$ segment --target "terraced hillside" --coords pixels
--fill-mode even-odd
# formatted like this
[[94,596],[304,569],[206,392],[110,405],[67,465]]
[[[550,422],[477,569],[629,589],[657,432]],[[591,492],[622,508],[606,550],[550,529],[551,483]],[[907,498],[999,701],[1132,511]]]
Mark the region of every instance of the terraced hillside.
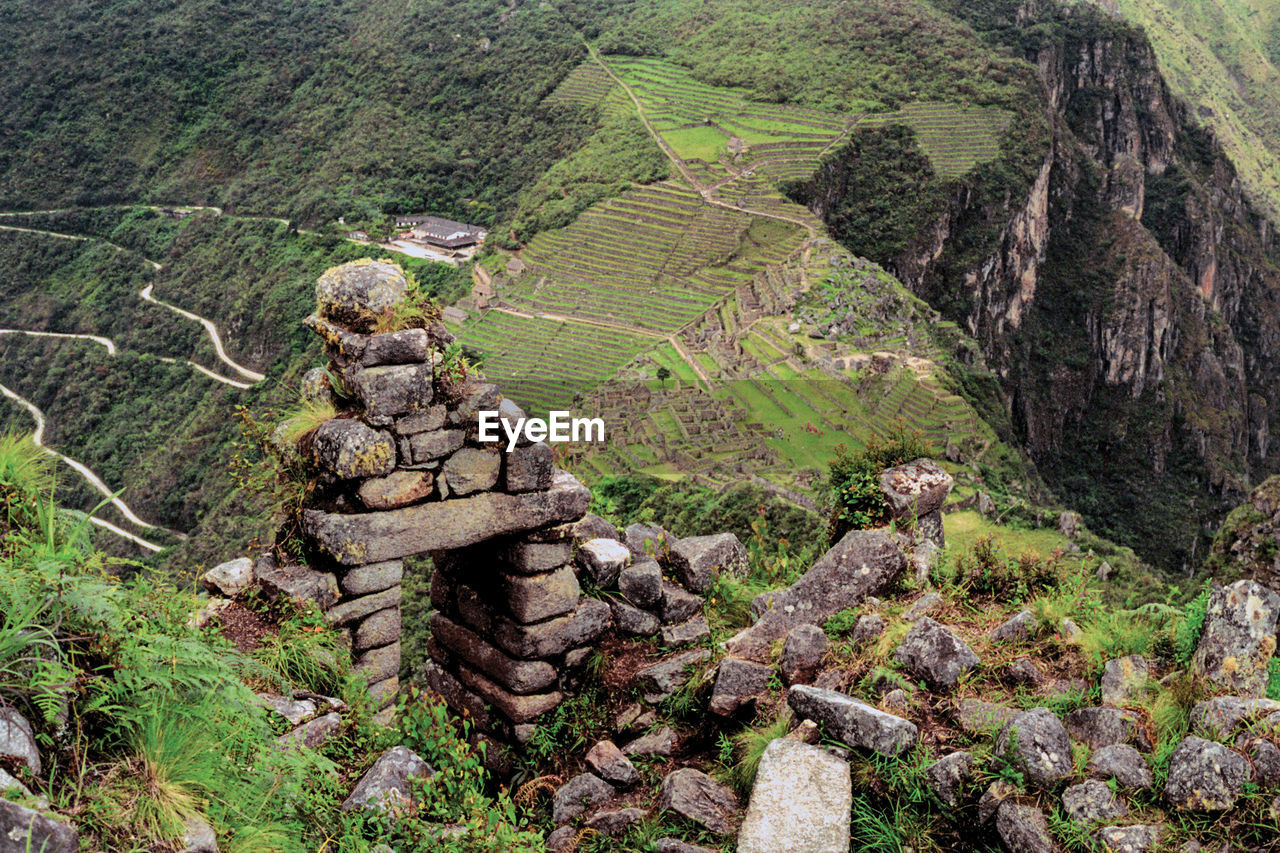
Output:
[[928,157],[935,172],[944,179],[961,176],[980,163],[990,161],[998,156],[1000,136],[1011,118],[1011,114],[1000,109],[967,107],[950,104],[922,102],[908,105],[898,112],[865,115],[859,121],[858,127],[881,127],[893,123],[902,123],[911,127],[921,148]]

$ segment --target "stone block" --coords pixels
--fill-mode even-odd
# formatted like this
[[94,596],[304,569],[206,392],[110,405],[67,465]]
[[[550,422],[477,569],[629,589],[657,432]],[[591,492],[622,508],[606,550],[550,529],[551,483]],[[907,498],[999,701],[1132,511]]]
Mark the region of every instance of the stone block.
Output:
[[391,365],[365,368],[352,371],[349,376],[353,391],[363,405],[368,419],[385,420],[388,424],[396,417],[424,410],[431,405],[434,399],[434,379],[433,366],[429,364],[414,364],[410,365]]
[[448,550],[581,517],[585,512],[590,499],[589,491],[568,473],[558,472],[551,490],[517,495],[486,493],[441,502],[420,504],[395,510],[346,515],[313,510],[304,511],[304,530],[319,547],[341,563],[348,565],[389,560],[423,552]]
[[435,479],[433,472],[420,470],[396,470],[385,476],[367,479],[362,482],[357,491],[358,496],[365,507],[375,510],[394,509],[422,501],[430,497],[434,490]]
[[590,643],[607,631],[612,625],[612,614],[607,603],[595,599],[583,598],[575,613],[532,625],[522,625],[504,617],[494,618],[492,629],[495,643],[512,656],[523,659],[546,658],[560,654],[572,648]]
[[460,496],[488,490],[495,486],[501,471],[502,461],[502,453],[497,450],[484,450],[468,447],[463,447],[455,452],[443,463],[442,474],[451,495]]
[[221,563],[208,571],[201,577],[201,583],[208,590],[233,598],[244,592],[254,583],[253,562],[250,558],[243,557]]
[[540,691],[554,683],[557,677],[556,668],[549,662],[540,660],[528,661],[513,658],[467,628],[454,622],[438,612],[433,612],[429,618],[432,637],[460,658],[501,684],[514,693],[525,694]]
[[370,335],[366,337],[360,363],[367,367],[386,365],[398,365],[430,362],[434,354],[430,333],[424,328],[410,328],[393,332]]
[[316,429],[312,441],[312,450],[320,467],[341,479],[351,479],[384,476],[394,470],[398,458],[395,442],[389,433],[373,429],[360,420],[351,418],[334,418],[323,423]]
[[503,574],[501,582],[508,608],[515,621],[527,624],[573,612],[580,598],[580,589],[577,577],[570,567],[564,566],[554,571],[537,575]]
[[58,820],[0,797],[0,853],[75,853],[79,850],[78,833],[72,824]]
[[939,465],[931,459],[918,459],[913,462],[887,469],[880,475],[880,486],[893,518],[901,518],[905,516],[922,517],[939,510],[952,488],[953,478]]
[[402,597],[402,590],[400,586],[395,586],[384,591],[346,600],[325,611],[326,619],[333,625],[346,625],[357,621],[377,611],[399,605]]
[[520,573],[533,574],[549,571],[567,564],[572,558],[572,548],[569,542],[558,542],[538,543],[521,540],[510,545],[501,551],[501,558],[512,569]]
[[457,676],[462,683],[499,711],[514,724],[527,723],[544,713],[553,709],[563,701],[564,695],[558,691],[534,694],[515,694],[508,691],[481,673],[464,665],[458,665]]
[[362,620],[353,635],[353,650],[359,652],[390,644],[399,640],[401,633],[401,611],[398,605],[374,613]]
[[774,739],[765,749],[760,761],[749,803],[738,837],[737,853],[845,853],[849,850],[850,818],[853,795],[849,762],[819,747],[784,739]]
[[426,463],[447,456],[462,447],[464,442],[464,435],[461,430],[449,429],[440,429],[432,431],[418,433],[409,436],[409,444],[413,463]]
[[661,624],[657,617],[651,613],[633,606],[624,601],[610,598],[609,603],[617,630],[626,634],[640,636],[652,636],[660,630]]
[[362,259],[330,268],[316,282],[316,297],[319,315],[338,323],[360,327],[373,318],[389,311],[407,295],[407,282],[401,269],[394,263]]
[[369,684],[373,684],[395,676],[399,670],[401,649],[398,641],[387,646],[371,649],[361,654],[354,665],[353,670],[356,674],[363,675]]
[[421,433],[439,430],[447,423],[447,408],[441,404],[435,404],[423,410],[397,418],[394,423],[393,429],[396,434],[408,437]]
[[544,490],[550,487],[554,473],[554,452],[550,446],[542,442],[537,442],[522,447],[518,447],[506,454],[505,491],[512,493],[518,493]]
[[722,572],[738,577],[748,571],[748,556],[745,548],[733,533],[721,533],[712,535],[690,537],[676,541],[670,548],[668,562],[677,579],[690,591],[701,594],[707,591],[716,575]]
[[338,584],[334,575],[298,565],[278,565],[273,556],[265,555],[255,563],[255,575],[266,597],[271,600],[283,597],[301,605],[312,601],[322,608],[330,607],[339,597]]
[[651,559],[641,559],[621,571],[618,580],[618,590],[636,607],[651,609],[661,607],[662,595],[662,577],[661,570],[657,562]]
[[603,590],[611,587],[620,573],[631,561],[631,553],[622,544],[610,539],[593,539],[582,543],[577,552],[577,563],[592,582]]
[[359,566],[348,571],[342,576],[340,583],[342,590],[349,595],[357,596],[386,590],[401,583],[403,576],[403,562],[399,560],[390,560],[383,562]]
[[661,618],[664,624],[671,624],[684,622],[699,612],[703,602],[702,598],[687,591],[679,585],[663,579],[661,584],[662,588]]
[[433,660],[429,660],[424,667],[424,675],[428,686],[443,698],[448,706],[457,714],[467,716],[477,726],[482,729],[493,729],[493,719],[484,700],[466,687],[455,677]]

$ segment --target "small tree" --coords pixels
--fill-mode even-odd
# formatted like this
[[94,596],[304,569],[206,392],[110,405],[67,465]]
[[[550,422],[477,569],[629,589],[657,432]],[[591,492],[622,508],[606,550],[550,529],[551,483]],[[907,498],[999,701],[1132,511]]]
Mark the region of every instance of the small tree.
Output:
[[665,366],[659,366],[656,372],[656,376],[664,388],[666,380],[671,377],[671,371]]

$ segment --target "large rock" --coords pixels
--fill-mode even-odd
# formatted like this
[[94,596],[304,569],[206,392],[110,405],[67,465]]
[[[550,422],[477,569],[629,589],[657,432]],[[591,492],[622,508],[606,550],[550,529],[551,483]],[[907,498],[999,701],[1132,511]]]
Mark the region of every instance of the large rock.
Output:
[[484,675],[464,665],[457,665],[457,674],[462,683],[503,714],[507,719],[516,724],[526,723],[551,710],[563,701],[564,695],[558,691],[526,695],[511,693]]
[[765,749],[760,761],[749,803],[738,837],[737,853],[847,853],[849,846],[852,789],[849,763],[822,748],[784,739],[774,739]]
[[811,719],[823,725],[827,734],[851,746],[863,748],[885,755],[896,756],[915,746],[918,740],[918,729],[914,723],[885,712],[854,698],[836,691],[796,684],[788,690],[788,703],[798,717]]
[[1040,785],[1048,785],[1059,779],[1072,775],[1074,770],[1072,749],[1068,732],[1055,714],[1047,708],[1039,707],[1018,714],[1001,730],[996,743],[996,752],[1009,758],[1025,775],[1028,782]]
[[1153,782],[1153,777],[1150,769],[1143,757],[1133,746],[1125,744],[1115,744],[1101,748],[1091,753],[1085,770],[1090,777],[1106,780],[1114,778],[1121,787],[1144,790],[1151,789]]
[[202,575],[201,581],[205,588],[234,599],[254,584],[253,559],[242,557],[219,564]]
[[996,813],[996,827],[1002,841],[1010,853],[1057,853],[1061,849],[1048,830],[1046,819],[1040,809],[1033,805],[1010,799],[1006,799],[999,803]]
[[640,775],[632,763],[612,741],[606,740],[596,744],[585,756],[585,762],[598,776],[610,783],[623,788],[629,788],[641,782]]
[[636,672],[636,682],[644,692],[645,701],[654,704],[670,696],[687,683],[692,676],[691,668],[708,660],[712,654],[705,648],[697,648],[672,656]]
[[1070,786],[1063,791],[1062,802],[1064,810],[1071,819],[1078,823],[1086,825],[1102,821],[1108,821],[1126,814],[1128,810],[1104,782],[1092,779],[1079,784]]
[[993,642],[1020,642],[1033,636],[1038,626],[1038,621],[1033,612],[1030,608],[1022,610],[992,630],[988,636]]
[[673,812],[702,826],[713,833],[721,835],[729,833],[732,827],[731,821],[740,814],[740,806],[733,792],[701,771],[691,768],[682,768],[670,773],[662,782],[658,805],[660,810]]
[[975,762],[973,754],[966,751],[955,751],[939,759],[930,766],[926,772],[929,787],[938,798],[946,805],[955,808],[960,804],[963,786],[972,774]]
[[1101,682],[1103,705],[1124,707],[1141,702],[1146,685],[1150,677],[1150,668],[1145,658],[1140,655],[1130,655],[1106,662]]
[[569,562],[572,556],[572,545],[568,542],[531,542],[522,540],[506,547],[501,552],[503,561],[515,571],[524,574],[537,574],[559,568]]
[[672,545],[668,557],[668,562],[677,579],[690,591],[701,594],[707,592],[715,576],[722,572],[735,576],[744,575],[748,569],[748,556],[745,548],[733,533],[721,533],[711,535],[690,537],[679,540]]
[[605,836],[617,836],[623,832],[629,827],[643,820],[646,812],[641,809],[633,807],[601,812],[593,815],[584,821],[584,826]]
[[31,724],[13,707],[0,706],[0,757],[10,759],[30,770],[33,775],[40,776],[42,763]]
[[1268,664],[1276,648],[1277,617],[1280,613],[1280,595],[1250,580],[1241,580],[1229,586],[1214,589],[1209,600],[1203,634],[1192,661],[1192,669],[1241,696],[1259,697],[1264,696],[1268,678]]
[[612,613],[607,602],[583,597],[574,613],[531,625],[520,624],[503,617],[494,618],[492,626],[492,637],[498,646],[514,657],[525,659],[548,658],[591,643],[612,626]]
[[354,651],[361,651],[391,644],[400,638],[402,625],[400,606],[394,606],[371,614],[362,621],[352,635],[352,647]]
[[198,817],[192,817],[187,820],[179,842],[182,846],[178,849],[178,853],[218,853],[217,835],[210,824]]
[[278,737],[277,742],[279,746],[287,750],[303,747],[314,750],[318,748],[333,737],[341,729],[341,719],[338,713],[330,713],[316,718],[297,728]]
[[666,626],[661,629],[661,645],[665,648],[677,648],[702,643],[710,638],[710,626],[703,614],[696,614],[689,619],[678,624]]
[[431,363],[368,367],[351,373],[351,383],[356,396],[362,403],[368,420],[381,426],[390,426],[396,417],[413,414],[428,409],[434,401],[434,368]]
[[610,800],[617,792],[611,785],[590,773],[582,773],[567,781],[555,794],[553,800],[553,823],[559,825],[570,821],[590,808]]
[[618,578],[618,589],[634,606],[645,609],[653,609],[662,605],[662,577],[661,570],[657,562],[651,559],[641,559],[622,570]]
[[395,469],[397,457],[395,441],[389,433],[371,428],[362,421],[352,418],[335,418],[324,422],[314,432],[312,447],[318,465],[341,479],[380,477],[387,475]]
[[559,471],[549,491],[514,495],[493,492],[388,511],[347,515],[311,510],[304,511],[304,528],[320,548],[342,564],[351,565],[389,560],[429,551],[450,550],[504,535],[522,532],[581,517],[591,500],[588,490],[569,474]]
[[430,614],[429,623],[432,637],[462,659],[499,682],[513,693],[533,693],[545,689],[556,681],[558,674],[553,664],[543,660],[518,660],[509,656],[470,630],[452,621],[437,611]]
[[331,625],[346,625],[356,622],[373,613],[400,604],[404,590],[399,586],[394,586],[383,591],[345,600],[325,610],[325,616]]
[[658,633],[662,626],[658,617],[647,611],[633,606],[625,601],[616,599],[610,599],[609,603],[617,630],[627,634],[639,636],[652,636]]
[[372,685],[395,676],[399,672],[401,650],[399,642],[395,642],[389,645],[370,649],[362,653],[356,660],[352,668],[352,674],[363,676],[368,684]]
[[896,519],[906,516],[921,517],[940,510],[952,487],[953,479],[942,467],[932,460],[922,458],[907,464],[887,469],[880,474],[880,489],[884,496],[892,517]]
[[636,560],[646,557],[666,560],[670,545],[676,539],[660,526],[642,523],[633,523],[624,530],[622,540]]
[[1094,748],[1127,742],[1134,731],[1135,721],[1129,713],[1116,708],[1106,707],[1085,707],[1069,712],[1064,721],[1065,727],[1073,739]]
[[725,657],[720,662],[708,708],[711,712],[723,716],[730,716],[745,704],[766,691],[773,672],[769,666],[751,661]]
[[641,736],[633,741],[623,748],[623,753],[629,756],[646,757],[667,757],[673,753],[678,742],[678,738],[673,729],[668,726],[664,726],[659,729]]
[[548,443],[536,442],[525,446],[517,447],[506,455],[504,490],[511,493],[519,493],[544,490],[551,485],[554,475],[554,452]]
[[255,576],[266,597],[271,600],[285,598],[301,606],[312,601],[322,608],[329,608],[340,598],[337,580],[333,574],[319,571],[300,565],[279,565],[273,556],[265,554],[255,562]]
[[780,672],[784,682],[788,685],[811,682],[818,672],[830,646],[830,641],[823,629],[815,625],[800,625],[788,633],[784,642],[780,662]]
[[700,611],[703,601],[701,597],[687,591],[678,584],[664,580],[661,582],[662,596],[660,615],[662,620],[665,624],[681,623],[687,621]]
[[893,656],[912,674],[925,679],[937,690],[950,690],[955,686],[961,676],[980,662],[978,657],[966,643],[953,631],[928,617],[921,617],[914,624]]
[[1176,808],[1192,811],[1225,811],[1233,807],[1250,775],[1249,764],[1244,757],[1222,745],[1189,735],[1175,749],[1169,761],[1165,795],[1169,803]]
[[[463,430],[451,429],[438,429],[431,431],[425,431],[411,435],[408,441],[408,445],[412,463],[419,464],[431,463],[456,451],[464,444],[465,436]],[[406,465],[411,460],[405,460]]]
[[1251,698],[1232,696],[1218,696],[1197,703],[1192,709],[1189,719],[1191,731],[1205,734],[1220,739],[1225,739],[1247,720],[1259,720],[1280,710],[1280,701],[1263,698]]
[[435,771],[418,755],[405,746],[395,746],[383,753],[361,778],[341,807],[344,812],[360,808],[387,808],[410,803],[410,778],[431,778]]
[[595,585],[603,589],[612,586],[620,573],[631,561],[631,554],[625,546],[613,540],[600,538],[587,541],[581,544],[577,553],[577,563]]
[[358,328],[366,327],[372,318],[385,314],[406,297],[407,282],[399,266],[393,263],[363,259],[330,268],[316,282],[316,299],[320,315],[333,321]]
[[0,853],[77,853],[79,848],[77,830],[71,825],[0,797]]
[[791,629],[801,624],[822,624],[834,614],[884,590],[906,568],[906,559],[899,547],[883,532],[876,529],[849,532],[813,565],[807,573],[789,588],[759,595],[752,605],[753,613],[758,616],[757,622],[728,641],[727,646],[730,652],[749,653],[785,636]]

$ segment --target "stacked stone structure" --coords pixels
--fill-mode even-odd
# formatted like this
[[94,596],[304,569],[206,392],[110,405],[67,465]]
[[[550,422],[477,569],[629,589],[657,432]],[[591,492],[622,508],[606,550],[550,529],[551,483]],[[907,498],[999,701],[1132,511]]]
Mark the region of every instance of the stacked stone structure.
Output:
[[[401,581],[404,557],[426,553],[434,560],[431,666],[426,679],[457,711],[469,713],[483,729],[510,739],[516,727],[555,707],[564,697],[561,681],[612,622],[608,604],[582,597],[572,562],[572,524],[586,515],[590,493],[568,473],[555,469],[552,449],[544,443],[524,441],[508,453],[505,444],[479,441],[478,413],[491,409],[513,422],[524,414],[479,377],[461,377],[442,357],[451,337],[440,323],[373,334],[376,317],[393,317],[408,291],[400,268],[387,262],[358,261],[329,270],[317,283],[318,310],[306,323],[323,338],[332,367],[308,374],[304,393],[312,398],[331,396],[341,413],[316,429],[310,446],[321,477],[313,505],[302,513],[313,569],[301,569],[329,617],[349,637],[357,669],[365,673],[376,698],[389,705],[398,689]],[[339,377],[344,393],[337,394],[329,377]]]

